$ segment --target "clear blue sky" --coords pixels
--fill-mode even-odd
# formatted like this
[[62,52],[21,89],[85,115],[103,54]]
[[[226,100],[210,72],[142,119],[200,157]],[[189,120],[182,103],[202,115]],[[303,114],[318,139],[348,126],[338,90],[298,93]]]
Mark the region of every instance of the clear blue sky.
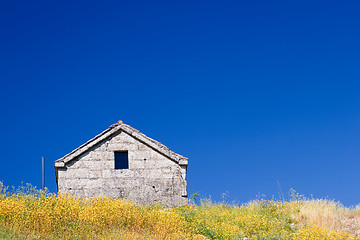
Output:
[[51,191],[56,191],[53,162],[93,137],[120,119],[182,155],[189,157],[188,180],[189,193],[199,192],[202,197],[210,195],[215,199],[220,199],[222,193],[228,191],[230,200],[246,202],[261,194],[278,197],[279,189],[286,195],[290,188],[308,196],[332,198],[348,206],[360,203],[360,16],[360,3],[356,1],[114,1],[26,1],[6,0],[0,2],[0,103],[0,146],[1,156],[0,179],[7,185],[19,186],[21,181],[41,187],[41,157],[46,156],[46,184]]

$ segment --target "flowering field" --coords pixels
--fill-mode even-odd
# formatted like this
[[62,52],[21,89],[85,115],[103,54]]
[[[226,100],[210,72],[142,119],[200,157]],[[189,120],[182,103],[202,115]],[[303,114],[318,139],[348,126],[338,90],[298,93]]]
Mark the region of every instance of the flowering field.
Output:
[[360,209],[347,209],[332,201],[322,200],[266,201],[260,200],[243,205],[213,204],[207,201],[199,206],[190,204],[175,208],[168,208],[160,206],[137,205],[128,201],[103,197],[91,199],[76,198],[72,196],[48,194],[37,191],[18,191],[11,194],[2,189],[0,181],[0,239],[7,239],[263,239],[360,239],[355,235],[360,234]]

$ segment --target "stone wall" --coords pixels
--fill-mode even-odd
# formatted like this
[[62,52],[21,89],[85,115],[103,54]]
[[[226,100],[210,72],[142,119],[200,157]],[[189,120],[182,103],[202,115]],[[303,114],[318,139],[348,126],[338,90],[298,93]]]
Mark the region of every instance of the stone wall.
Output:
[[[129,199],[138,203],[152,203],[157,202],[162,203],[168,206],[174,206],[182,204],[187,201],[186,183],[186,166],[181,166],[172,160],[161,154],[124,132],[120,131],[94,146],[88,151],[66,164],[64,168],[57,168],[58,180],[58,193],[62,193],[88,197],[99,196],[105,196]],[[129,169],[115,169],[114,151],[128,151],[129,165]]]

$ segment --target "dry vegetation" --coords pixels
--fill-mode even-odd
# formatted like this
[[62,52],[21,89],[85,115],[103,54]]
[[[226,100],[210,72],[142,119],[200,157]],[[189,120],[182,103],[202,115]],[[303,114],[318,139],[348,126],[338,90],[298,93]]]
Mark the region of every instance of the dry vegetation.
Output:
[[0,239],[7,239],[148,239],[288,239],[360,239],[357,235],[360,234],[360,208],[350,209],[346,208],[335,202],[327,200],[317,200],[295,199],[291,201],[267,201],[263,200],[255,201],[245,205],[213,204],[208,201],[203,203],[199,206],[190,204],[175,208],[168,208],[160,206],[140,206],[128,201],[106,198],[84,199],[71,196],[49,194],[37,191],[30,187],[8,194],[0,183]]

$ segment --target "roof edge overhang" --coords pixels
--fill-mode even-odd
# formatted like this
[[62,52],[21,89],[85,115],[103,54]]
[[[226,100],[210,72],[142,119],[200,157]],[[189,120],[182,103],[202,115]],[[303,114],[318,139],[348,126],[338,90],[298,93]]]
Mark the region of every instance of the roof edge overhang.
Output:
[[188,158],[187,158],[172,151],[164,145],[159,142],[148,137],[130,126],[123,123],[120,121],[117,123],[112,125],[107,129],[71,152],[63,157],[54,162],[55,168],[60,168],[65,167],[65,165],[73,160],[77,157],[86,152],[99,143],[104,140],[116,133],[120,131],[123,131],[151,148],[156,151],[182,166],[188,166]]

